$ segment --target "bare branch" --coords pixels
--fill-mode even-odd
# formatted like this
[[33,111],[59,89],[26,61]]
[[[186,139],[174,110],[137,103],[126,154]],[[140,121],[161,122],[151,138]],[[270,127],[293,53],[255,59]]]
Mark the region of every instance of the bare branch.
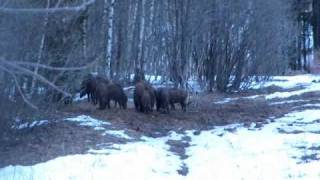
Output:
[[29,105],[32,108],[38,110],[38,107],[34,105],[34,104],[29,101],[23,92],[20,85],[19,84],[17,78],[17,76],[12,72],[8,69],[2,66],[0,66],[0,70],[1,69],[6,72],[12,76],[15,82],[16,88],[17,86],[18,91],[25,103]]
[[[71,94],[66,92],[44,77],[38,74],[36,74],[32,71],[23,67],[20,66],[14,63],[8,62],[1,60],[0,61],[2,64],[6,65],[16,70],[18,70],[22,73],[24,73],[30,75],[30,76],[35,77],[39,80],[48,85],[57,91],[61,93],[66,96],[71,96]],[[10,72],[12,72],[11,70]]]
[[61,71],[72,71],[88,69],[89,68],[95,64],[96,64],[97,60],[95,60],[83,66],[77,67],[56,67],[48,65],[35,63],[30,62],[14,61],[1,60],[1,61],[5,61],[17,64],[17,65],[21,65],[33,67],[37,67],[50,70]]
[[13,14],[20,13],[55,13],[72,12],[76,12],[85,10],[90,6],[95,3],[95,0],[89,0],[78,6],[70,7],[65,7],[57,8],[59,7],[50,8],[46,9],[46,8],[9,8],[2,7],[0,8],[0,12],[7,13],[15,13]]

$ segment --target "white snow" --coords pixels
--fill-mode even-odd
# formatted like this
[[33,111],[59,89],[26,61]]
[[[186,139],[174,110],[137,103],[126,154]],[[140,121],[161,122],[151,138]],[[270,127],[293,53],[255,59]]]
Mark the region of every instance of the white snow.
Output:
[[272,86],[276,86],[280,87],[284,89],[299,88],[298,90],[287,91],[281,92],[276,92],[269,94],[265,94],[248,96],[244,97],[226,98],[217,102],[214,103],[216,104],[220,104],[229,103],[236,100],[241,99],[253,99],[261,97],[265,98],[267,100],[275,99],[277,98],[282,99],[300,95],[311,92],[320,92],[320,76],[318,75],[304,74],[306,75],[286,76],[276,76],[274,77],[270,80],[262,84],[253,84],[252,89],[264,88],[265,87]]
[[[162,82],[163,81],[163,77],[159,75],[157,75],[145,74],[145,80],[146,80],[152,83],[153,84],[158,84]],[[134,74],[130,74],[130,79],[133,80],[134,78]]]
[[12,125],[11,128],[16,129],[20,129],[31,128],[37,126],[41,126],[49,123],[49,121],[47,120],[42,120],[38,121],[28,122],[20,124],[18,123],[21,121],[17,122],[15,123],[17,124]]
[[257,89],[265,87],[274,86],[282,87],[283,88],[288,89],[297,87],[302,86],[307,86],[313,83],[311,82],[313,81],[317,81],[317,83],[320,79],[320,75],[304,74],[303,75],[287,76],[275,76],[273,77],[268,81],[262,84],[258,83],[252,85],[252,88]]
[[86,95],[80,98],[80,93],[76,93],[74,98],[73,101],[78,102],[76,101],[81,101],[87,99],[87,96]]
[[320,109],[320,104],[304,104],[306,105],[302,105],[302,107],[319,107]]
[[283,101],[270,103],[270,105],[276,105],[287,104],[294,103],[305,102],[309,102],[309,100],[290,100],[286,101]]
[[[108,122],[101,120],[95,119],[89,116],[84,115],[80,115],[80,116],[65,119],[65,120],[75,122],[79,124],[80,126],[84,126],[94,128],[92,129],[102,131],[101,135],[104,136],[107,134],[112,135],[116,137],[127,139],[133,139],[133,138],[127,135],[124,130],[110,130],[110,128],[112,124],[109,122]],[[108,126],[108,128],[104,127],[107,126]]]
[[299,95],[309,92],[315,92],[320,91],[320,85],[319,80],[320,82],[320,76],[318,75],[304,74],[305,75],[287,76],[275,76],[272,80],[267,82],[264,84],[255,86],[254,88],[260,87],[266,87],[274,85],[282,88],[287,89],[299,87],[302,87],[303,89],[291,91],[289,92],[276,92],[265,96],[266,99],[283,98],[287,98],[292,96]]
[[[306,154],[306,149],[300,149],[296,146],[303,145],[307,147],[320,146],[320,134],[311,133],[316,127],[320,127],[320,124],[309,126],[309,124],[304,125],[300,123],[312,123],[319,118],[320,110],[305,110],[307,111],[290,113],[284,117],[277,120],[273,123],[267,124],[260,130],[249,130],[243,127],[237,128],[236,132],[226,132],[221,136],[221,129],[216,129],[208,131],[203,131],[199,136],[192,136],[192,132],[187,133],[192,137],[192,146],[186,150],[189,157],[185,162],[189,169],[188,179],[196,179],[201,176],[201,179],[253,179],[320,179],[320,170],[315,167],[320,167],[320,161],[312,161],[308,163],[299,163],[299,159],[293,157],[301,157]],[[278,132],[278,128],[287,128],[293,127],[304,132],[298,134],[284,134]],[[287,126],[289,122],[292,126]]]
[[309,85],[305,88],[300,90],[298,90],[287,92],[277,92],[270,94],[264,97],[267,99],[282,98],[287,98],[293,96],[301,95],[305,93],[312,92],[316,92],[320,91],[320,83],[314,83]]
[[89,116],[84,115],[80,115],[80,116],[69,118],[64,119],[67,121],[69,121],[76,122],[80,124],[82,126],[95,127],[93,128],[99,129],[103,129],[102,125],[111,125],[111,123],[104,121],[95,119]]
[[124,130],[109,130],[105,131],[102,135],[111,134],[109,135],[114,135],[114,136],[126,139],[133,139],[133,138],[127,135]]
[[225,98],[222,100],[214,102],[216,104],[220,104],[231,103],[229,102],[234,101],[239,99],[241,99],[237,97],[235,98]]

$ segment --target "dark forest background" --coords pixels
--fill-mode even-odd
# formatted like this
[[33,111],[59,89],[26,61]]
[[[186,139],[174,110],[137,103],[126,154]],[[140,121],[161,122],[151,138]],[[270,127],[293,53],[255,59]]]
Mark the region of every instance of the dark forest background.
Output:
[[61,97],[72,96],[78,91],[82,79],[90,73],[95,73],[129,86],[132,82],[132,76],[137,70],[141,70],[147,75],[161,76],[163,82],[170,81],[177,87],[189,89],[188,80],[197,81],[205,91],[217,90],[223,92],[228,92],[248,87],[252,81],[261,81],[272,75],[283,75],[293,70],[306,72],[310,70],[308,56],[314,52],[319,52],[320,44],[320,2],[315,0],[131,0],[2,0],[0,4],[0,109],[4,119],[17,115],[20,111],[45,108],[50,104],[57,102]]

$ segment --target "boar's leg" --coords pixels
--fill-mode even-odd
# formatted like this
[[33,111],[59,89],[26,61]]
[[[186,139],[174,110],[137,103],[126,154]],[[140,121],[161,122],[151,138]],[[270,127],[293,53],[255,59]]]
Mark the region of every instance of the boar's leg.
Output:
[[175,110],[175,106],[174,103],[170,103],[172,111],[173,110]]
[[183,102],[179,103],[181,104],[181,107],[183,111],[186,111],[186,104]]
[[106,104],[107,104],[108,109],[110,109],[110,98],[107,98]]
[[99,104],[99,110],[104,110],[106,108],[106,104],[105,100],[104,100],[101,98],[100,97]]

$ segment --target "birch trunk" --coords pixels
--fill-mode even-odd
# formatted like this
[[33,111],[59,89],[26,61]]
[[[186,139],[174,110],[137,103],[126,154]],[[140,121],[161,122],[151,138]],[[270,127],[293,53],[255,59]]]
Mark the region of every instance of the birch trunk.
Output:
[[[111,63],[112,55],[112,46],[113,40],[112,36],[113,32],[113,26],[114,12],[114,8],[115,0],[111,0],[109,7],[108,17],[108,21],[107,38],[106,55],[106,61],[107,67],[106,74],[112,77]],[[105,0],[105,3],[107,3],[107,0]]]
[[[40,44],[39,50],[37,58],[37,64],[40,64],[41,62],[42,54],[43,52],[45,39],[46,35],[45,30],[47,26],[49,17],[49,13],[46,13],[43,24],[43,28],[42,33]],[[32,79],[30,95],[34,95],[35,91],[36,82],[37,80],[35,76]],[[37,65],[34,70],[34,73],[37,74],[38,74],[39,68],[39,66]],[[50,0],[47,0],[46,10],[50,8]],[[59,3],[58,1],[58,3],[57,6]]]
[[83,57],[86,61],[87,59],[87,24],[88,22],[87,11],[86,11],[83,18],[82,27],[82,45]]
[[132,23],[133,21],[132,28],[132,34],[130,46],[130,56],[133,60],[133,62],[131,61],[129,62],[133,63],[134,70],[135,69],[139,67],[138,57],[137,56],[137,51],[136,44],[138,40],[139,23],[138,18],[139,6],[140,2],[136,2],[133,6],[133,18]]

